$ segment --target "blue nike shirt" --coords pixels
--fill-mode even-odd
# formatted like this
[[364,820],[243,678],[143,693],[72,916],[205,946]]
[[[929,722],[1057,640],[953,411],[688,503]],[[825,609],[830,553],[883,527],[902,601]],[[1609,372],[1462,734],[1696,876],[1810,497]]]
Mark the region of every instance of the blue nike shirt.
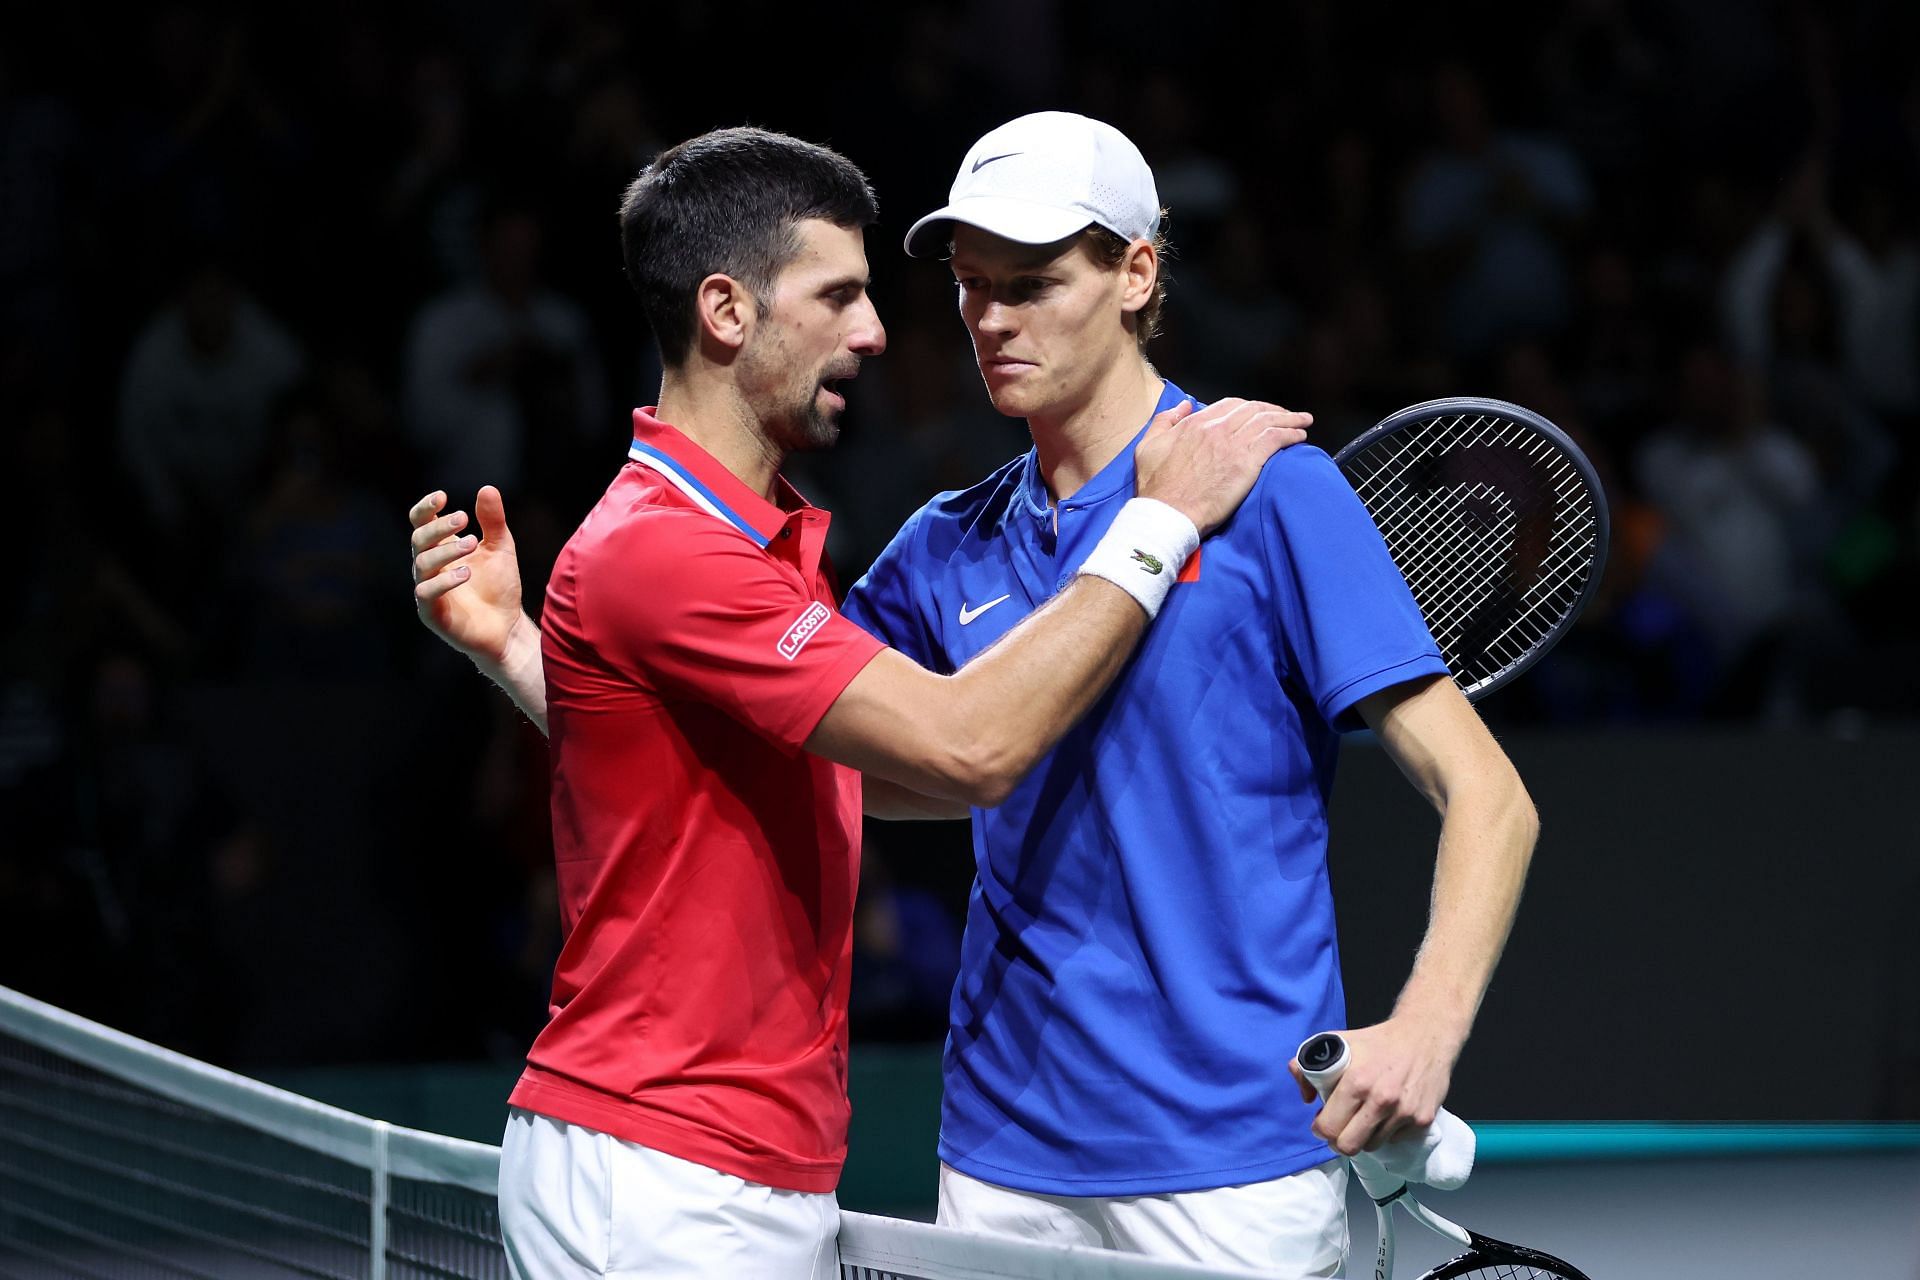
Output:
[[[1276,1178],[1331,1159],[1285,1066],[1304,1037],[1346,1023],[1326,862],[1327,816],[1340,730],[1359,726],[1354,705],[1370,693],[1447,670],[1409,592],[1360,502],[1325,452],[1299,445],[1274,456],[1238,513],[1201,545],[1195,579],[1176,585],[1137,653],[1107,693],[997,808],[972,811],[976,868],[946,1043],[940,1157],[954,1168],[989,1183],[1048,1194],[1117,1196],[1206,1189]],[[1032,450],[969,490],[940,494],[912,517],[844,602],[845,615],[932,670],[956,671],[1065,585],[1137,487],[1131,445],[1054,513]],[[1167,382],[1156,413],[1188,397]]]

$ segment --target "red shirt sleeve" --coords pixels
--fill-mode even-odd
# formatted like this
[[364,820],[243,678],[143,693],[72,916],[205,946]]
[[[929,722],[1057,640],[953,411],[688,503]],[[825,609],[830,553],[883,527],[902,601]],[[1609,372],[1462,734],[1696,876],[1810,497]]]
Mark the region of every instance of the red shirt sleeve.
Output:
[[788,751],[798,750],[846,685],[885,646],[836,611],[823,576],[809,583],[798,566],[775,557],[734,528],[702,512],[658,509],[633,515],[603,543],[599,571],[580,575],[577,606],[584,627],[608,662],[663,698],[690,698],[712,704]]

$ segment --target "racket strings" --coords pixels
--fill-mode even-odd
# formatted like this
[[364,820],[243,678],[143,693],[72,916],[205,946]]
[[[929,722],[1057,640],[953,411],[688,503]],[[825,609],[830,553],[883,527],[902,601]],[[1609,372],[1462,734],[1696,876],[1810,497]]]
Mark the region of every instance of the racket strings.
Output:
[[1553,441],[1523,424],[1485,412],[1437,416],[1392,434],[1343,463],[1347,476],[1384,537],[1448,663],[1469,692],[1524,659],[1577,606],[1587,586],[1599,533],[1599,518],[1582,473]]
[[1470,1271],[1456,1273],[1453,1280],[1567,1280],[1561,1272],[1523,1263],[1495,1263],[1482,1266]]

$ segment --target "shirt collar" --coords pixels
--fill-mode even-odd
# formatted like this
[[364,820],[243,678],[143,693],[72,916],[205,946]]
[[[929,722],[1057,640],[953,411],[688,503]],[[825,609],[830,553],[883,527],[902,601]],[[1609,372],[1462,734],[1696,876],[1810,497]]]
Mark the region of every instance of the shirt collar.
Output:
[[810,509],[810,504],[783,477],[775,476],[776,504],[754,491],[705,450],[675,428],[653,416],[653,406],[633,410],[634,437],[628,457],[656,471],[703,509],[731,524],[764,547],[786,527],[792,514]]
[[[1067,505],[1074,507],[1093,505],[1118,495],[1132,496],[1135,482],[1134,451],[1155,417],[1190,397],[1170,380],[1163,380],[1162,392],[1147,421],[1128,444],[1103,468],[1067,500]],[[1040,469],[1037,448],[1029,452],[1024,492],[1029,510],[1036,515],[1050,516],[1053,504]],[[1194,401],[1196,411],[1201,405]]]

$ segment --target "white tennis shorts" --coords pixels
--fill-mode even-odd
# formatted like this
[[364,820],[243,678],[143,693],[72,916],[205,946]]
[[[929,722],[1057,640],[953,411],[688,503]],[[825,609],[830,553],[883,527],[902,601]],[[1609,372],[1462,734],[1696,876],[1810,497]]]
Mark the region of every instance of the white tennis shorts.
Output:
[[511,1271],[522,1280],[567,1280],[574,1277],[647,1277],[651,1280],[702,1280],[716,1276],[765,1277],[769,1280],[837,1280],[838,1210],[834,1194],[782,1190],[747,1181],[610,1135],[516,1108],[511,1109],[502,1144],[499,1186],[500,1221]]
[[1285,1275],[1328,1277],[1340,1275],[1349,1246],[1345,1202],[1347,1176],[1345,1162],[1334,1160],[1293,1175],[1259,1183],[1189,1192],[1123,1197],[1069,1197],[1014,1190],[981,1181],[941,1164],[937,1221],[940,1225],[1058,1244],[1101,1247],[1167,1259],[1272,1270]]

